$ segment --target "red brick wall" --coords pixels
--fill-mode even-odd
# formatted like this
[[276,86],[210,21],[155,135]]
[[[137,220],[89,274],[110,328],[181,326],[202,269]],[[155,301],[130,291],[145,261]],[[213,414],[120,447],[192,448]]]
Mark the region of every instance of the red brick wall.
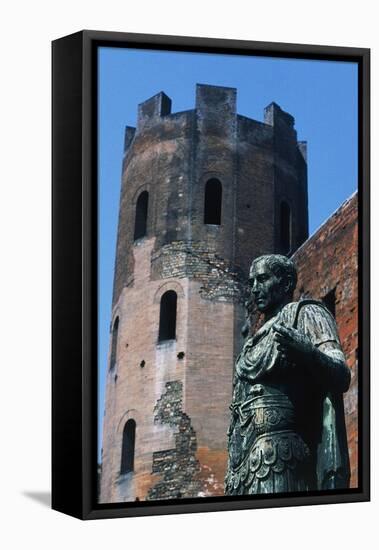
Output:
[[351,371],[352,379],[350,387],[344,398],[345,410],[351,470],[351,476],[350,487],[358,487],[358,458],[357,454],[358,436],[358,381],[357,360],[358,338],[358,205],[357,193],[350,198],[346,201],[293,256],[298,269],[299,276],[295,299],[305,295],[321,300],[331,291],[335,290],[335,314],[341,341],[347,363]]

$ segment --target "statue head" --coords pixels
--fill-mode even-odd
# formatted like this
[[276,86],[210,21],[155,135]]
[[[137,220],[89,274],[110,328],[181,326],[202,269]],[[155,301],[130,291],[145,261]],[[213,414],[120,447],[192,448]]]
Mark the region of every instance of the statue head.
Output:
[[297,281],[297,272],[293,261],[282,255],[271,254],[258,257],[252,262],[249,275],[249,283],[251,288],[252,296],[258,310],[263,313],[268,317],[274,315],[287,303],[291,301]]

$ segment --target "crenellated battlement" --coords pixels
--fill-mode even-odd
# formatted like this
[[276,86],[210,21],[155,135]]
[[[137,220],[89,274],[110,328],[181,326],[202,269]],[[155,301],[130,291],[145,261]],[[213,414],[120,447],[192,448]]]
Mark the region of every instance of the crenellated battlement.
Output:
[[169,115],[171,112],[171,107],[172,103],[170,98],[163,92],[160,92],[147,100],[138,105],[137,133],[141,130],[154,124],[160,118]]
[[263,122],[238,114],[236,109],[237,97],[237,92],[236,88],[209,85],[205,84],[196,84],[195,109],[178,112],[171,112],[172,101],[164,92],[160,92],[138,105],[137,128],[127,126],[125,130],[124,151],[128,150],[135,136],[156,130],[158,126],[161,131],[169,133],[175,127],[182,126],[184,121],[188,122],[195,117],[197,124],[197,129],[206,133],[234,133],[236,123],[238,127],[238,139],[260,143],[273,139],[274,133],[280,133],[286,138],[296,141],[297,135],[294,128],[295,120],[293,116],[281,109],[279,105],[273,102],[266,107],[263,112]]

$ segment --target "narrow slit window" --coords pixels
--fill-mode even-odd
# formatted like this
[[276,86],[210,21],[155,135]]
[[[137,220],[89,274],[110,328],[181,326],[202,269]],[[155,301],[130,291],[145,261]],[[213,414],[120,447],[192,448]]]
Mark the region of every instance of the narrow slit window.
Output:
[[291,211],[289,206],[286,202],[282,202],[280,208],[280,248],[282,253],[285,254],[289,253],[291,250]]
[[336,311],[336,288],[334,288],[328,292],[324,297],[322,300],[325,305],[334,317],[335,317]]
[[162,295],[160,306],[159,334],[159,341],[170,340],[176,338],[176,321],[177,299],[177,295],[175,291],[169,290]]
[[120,474],[126,474],[134,470],[135,439],[136,425],[135,419],[131,419],[126,422],[123,432],[122,446],[121,463]]
[[136,206],[135,219],[135,223],[134,240],[136,240],[146,236],[147,230],[148,201],[149,196],[147,191],[144,191],[139,195]]
[[111,354],[110,369],[114,369],[117,359],[117,355],[118,335],[119,321],[119,317],[116,317],[116,318],[113,325],[112,333]]
[[222,187],[221,182],[217,179],[213,178],[208,180],[205,187],[204,215],[204,224],[215,225],[221,225],[222,196]]

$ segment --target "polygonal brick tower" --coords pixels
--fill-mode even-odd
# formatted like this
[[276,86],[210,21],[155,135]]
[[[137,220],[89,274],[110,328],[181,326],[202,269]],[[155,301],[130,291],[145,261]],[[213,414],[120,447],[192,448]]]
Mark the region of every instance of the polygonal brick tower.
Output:
[[162,92],[139,105],[137,129],[126,127],[118,232],[104,424],[100,502],[104,503],[143,500],[222,495],[227,458],[227,440],[234,360],[242,344],[241,330],[245,317],[240,291],[241,278],[247,278],[250,261],[260,254],[275,252],[290,254],[308,238],[306,144],[298,142],[293,118],[273,102],[265,110],[263,123],[236,114],[236,89],[197,84],[195,109],[171,114],[171,100]]

